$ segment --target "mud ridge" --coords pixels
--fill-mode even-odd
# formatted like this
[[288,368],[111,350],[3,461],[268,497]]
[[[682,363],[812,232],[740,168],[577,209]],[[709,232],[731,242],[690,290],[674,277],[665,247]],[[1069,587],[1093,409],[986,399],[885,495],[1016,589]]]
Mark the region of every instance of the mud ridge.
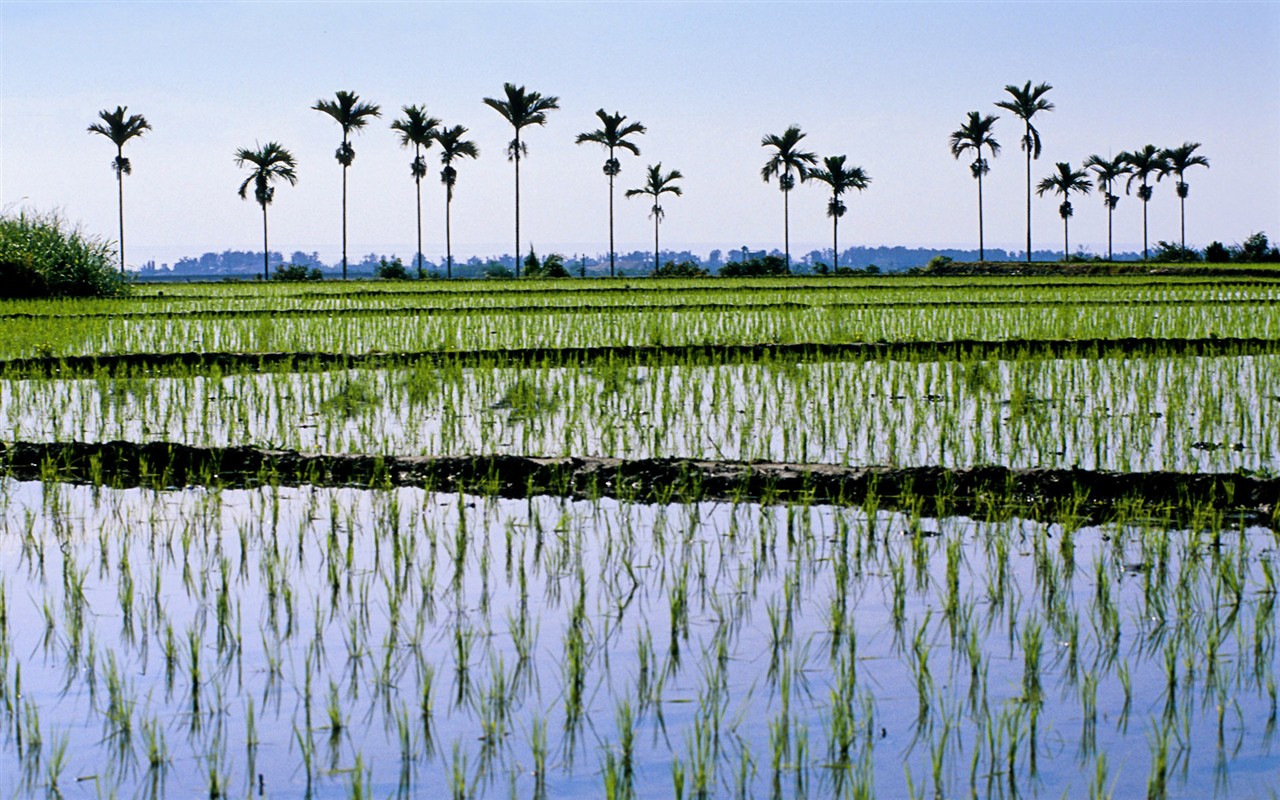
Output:
[[11,379],[31,376],[73,378],[105,372],[122,375],[158,375],[218,370],[224,373],[310,371],[336,369],[445,365],[453,367],[573,367],[613,361],[650,365],[677,363],[710,364],[747,363],[772,360],[798,362],[882,360],[889,359],[925,361],[1048,358],[1160,357],[1261,355],[1280,353],[1280,339],[1211,337],[1207,338],[1140,338],[1041,340],[1019,339],[994,341],[972,340],[876,342],[656,345],[556,348],[487,349],[448,351],[377,352],[358,354],[315,352],[209,352],[131,353],[85,356],[53,356],[0,360],[0,377]]
[[893,468],[656,458],[630,460],[590,457],[539,458],[505,455],[437,457],[314,454],[247,447],[204,447],[164,442],[138,443],[115,441],[103,443],[0,443],[0,473],[14,478],[125,487],[313,485],[377,488],[409,486],[519,498],[548,494],[576,498],[608,497],[645,502],[747,501],[863,504],[872,499],[882,507],[913,508],[926,515],[944,514],[999,515],[1013,512],[1037,518],[1109,519],[1121,504],[1178,520],[1213,509],[1231,518],[1275,525],[1280,479],[1228,473],[1124,473],[1070,469],[1015,469],[993,465],[960,469],[937,467]]
[[23,312],[0,314],[0,320],[48,320],[52,321],[97,319],[140,320],[194,319],[203,320],[238,319],[287,319],[342,318],[395,315],[426,315],[443,316],[501,314],[535,315],[548,314],[699,313],[714,311],[744,312],[829,310],[838,311],[869,310],[908,310],[964,308],[993,309],[1073,306],[1104,307],[1271,306],[1280,305],[1280,298],[1201,299],[1177,298],[1162,300],[1111,298],[1084,298],[1073,300],[908,300],[823,302],[819,297],[808,301],[782,301],[758,303],[711,303],[707,302],[614,304],[600,303],[567,305],[547,304],[528,304],[504,306],[450,305],[359,306],[339,309],[313,308],[208,309],[54,314]]
[[[990,290],[1038,288],[1191,286],[1198,285],[1253,287],[1275,286],[1280,270],[1239,270],[1210,275],[1203,270],[1176,274],[1161,273],[1149,280],[1139,280],[1145,273],[1124,273],[1121,281],[1048,273],[1041,275],[1024,275],[1017,284],[1002,285],[990,279],[990,275],[902,276],[895,274],[844,278],[801,276],[739,279],[717,278],[662,281],[646,277],[614,280],[588,279],[592,285],[532,286],[516,282],[486,283],[478,280],[460,279],[445,286],[430,282],[424,287],[398,285],[385,289],[356,289],[348,291],[303,290],[287,296],[325,300],[340,298],[433,297],[473,296],[527,296],[604,295],[646,292],[691,293],[736,293],[821,291],[828,288],[882,290],[917,290],[930,286],[942,290],[973,286]],[[218,300],[222,301],[254,295],[219,293],[164,293],[164,284],[150,284],[158,287],[158,293],[132,296],[129,300],[151,302]],[[229,285],[217,280],[191,281],[185,285],[217,287]],[[1170,277],[1191,279],[1184,282],[1169,282]],[[1014,273],[1002,272],[993,274],[1007,278]],[[933,281],[938,277],[946,277],[946,282]]]

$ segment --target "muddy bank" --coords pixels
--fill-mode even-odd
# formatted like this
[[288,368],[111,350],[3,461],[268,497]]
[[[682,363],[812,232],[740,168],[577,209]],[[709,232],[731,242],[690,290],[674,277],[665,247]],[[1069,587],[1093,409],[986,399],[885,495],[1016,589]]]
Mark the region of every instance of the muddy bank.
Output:
[[750,363],[771,360],[795,362],[886,360],[1005,360],[1039,358],[1069,358],[1227,356],[1280,354],[1280,339],[1211,337],[1207,338],[1147,338],[983,341],[977,340],[712,345],[647,345],[600,347],[496,349],[445,351],[381,352],[354,354],[315,352],[209,352],[131,353],[87,356],[43,357],[0,360],[0,377],[12,379],[31,377],[75,378],[99,374],[151,376],[219,371],[225,374],[261,371],[279,372],[434,365],[457,367],[572,367],[619,361],[637,365]]
[[702,302],[580,303],[575,304],[465,305],[371,305],[338,309],[316,308],[209,309],[55,314],[24,312],[0,314],[0,320],[47,320],[51,321],[100,319],[135,320],[197,319],[202,320],[238,319],[296,319],[381,316],[446,316],[500,314],[534,315],[547,314],[703,313],[717,311],[801,311],[817,309],[839,311],[946,309],[955,308],[1101,307],[1106,306],[1142,307],[1233,306],[1280,306],[1280,298],[1210,299],[1177,298],[1156,300],[1146,299],[1100,298],[1022,300],[906,300],[825,302],[818,296],[808,300],[753,303]]
[[581,498],[609,497],[648,502],[728,500],[862,504],[871,498],[884,507],[918,508],[923,515],[1016,513],[1037,518],[1111,519],[1119,504],[1143,508],[1145,513],[1182,520],[1208,509],[1273,525],[1280,496],[1280,479],[1231,474],[1125,473],[1054,469],[1013,469],[995,466],[959,469],[936,467],[903,468],[732,462],[681,459],[537,458],[509,456],[412,457],[314,454],[246,447],[214,448],[168,443],[18,443],[0,444],[0,472],[19,479],[82,482],[119,487],[309,485],[370,487],[411,486],[518,498],[544,494]]
[[923,274],[933,277],[971,277],[990,276],[1047,277],[1148,276],[1222,278],[1280,278],[1280,268],[1260,263],[1247,267],[1207,264],[1199,261],[1182,264],[1174,262],[1154,263],[1136,262],[1063,262],[990,261],[986,262],[951,262],[927,268]]

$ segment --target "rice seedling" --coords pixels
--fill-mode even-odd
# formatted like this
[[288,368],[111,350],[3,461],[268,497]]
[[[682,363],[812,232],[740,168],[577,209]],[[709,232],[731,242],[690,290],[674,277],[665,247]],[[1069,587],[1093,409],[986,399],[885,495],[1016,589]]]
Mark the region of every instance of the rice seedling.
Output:
[[[298,295],[276,287],[200,287],[118,301],[0,306],[0,441],[152,442],[124,481],[108,449],[96,453],[73,484],[67,459],[46,459],[12,475],[0,445],[0,758],[0,794],[21,794],[95,774],[104,794],[287,793],[411,796],[438,767],[455,798],[603,793],[609,796],[984,796],[1045,793],[1098,797],[1265,790],[1242,764],[1276,729],[1275,520],[1223,510],[1248,498],[1123,500],[1078,481],[1050,499],[1017,481],[969,492],[960,471],[904,487],[895,467],[1114,469],[1135,483],[1163,470],[1272,480],[1279,462],[1275,283],[1190,280],[948,284],[955,297],[915,280],[815,283],[789,284],[397,288]],[[821,495],[821,469],[794,493],[773,477],[750,486],[730,461],[883,467],[852,494]],[[394,455],[459,456],[449,472],[394,487]],[[563,463],[621,455],[639,474],[603,466],[579,485]],[[186,444],[221,446],[223,463],[179,464]],[[244,445],[293,450],[294,472],[256,458]],[[505,455],[544,457],[540,471],[512,479]],[[46,330],[48,360],[12,361],[36,353],[35,328]],[[266,326],[281,357],[251,352]],[[712,470],[686,464],[658,474],[667,459],[716,460]],[[454,679],[445,703],[438,701],[441,658]],[[146,769],[130,770],[117,744],[125,740]],[[316,731],[329,731],[328,765],[317,759]],[[372,456],[368,461],[314,459],[315,452]]]

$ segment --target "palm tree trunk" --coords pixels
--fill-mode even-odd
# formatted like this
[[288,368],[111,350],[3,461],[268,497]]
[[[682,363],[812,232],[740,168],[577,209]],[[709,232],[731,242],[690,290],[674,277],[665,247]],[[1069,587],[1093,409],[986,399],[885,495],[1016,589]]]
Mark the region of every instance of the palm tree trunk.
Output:
[[[982,182],[981,170],[980,170],[977,177],[978,183],[978,203],[979,225],[979,240],[980,262],[985,262],[984,237],[983,203]],[[980,159],[980,151],[979,149],[979,161]]]
[[614,227],[614,177],[611,173],[609,176],[609,225],[610,247],[610,278],[615,277],[615,250]]
[[[1186,247],[1185,244],[1185,197],[1180,196],[1180,213],[1181,219],[1180,223],[1181,233],[1181,243],[1180,241],[1181,251],[1179,257],[1180,262],[1185,256]],[[1184,184],[1179,176],[1179,183]]]
[[1148,200],[1144,199],[1143,204],[1143,211],[1144,251],[1143,260],[1147,261],[1149,257],[1148,252],[1148,227],[1147,212]]
[[417,215],[417,235],[418,277],[421,281],[424,277],[423,264],[422,239],[421,184],[421,178],[415,175],[416,191]]
[[1031,196],[1032,182],[1031,177],[1032,143],[1029,122],[1027,128],[1026,151],[1026,213],[1027,217],[1026,242],[1027,251],[1026,259],[1029,264],[1032,260],[1031,205]]
[[1064,253],[1063,262],[1066,263],[1069,261],[1069,256],[1070,252],[1069,249],[1068,218],[1064,216]]
[[1110,184],[1108,182],[1106,192],[1108,196],[1107,202],[1108,208],[1108,261],[1113,261],[1112,228],[1113,207],[1110,200]]
[[343,281],[347,280],[348,263],[347,250],[347,168],[344,164],[342,179],[342,230],[343,252]]
[[659,229],[660,219],[655,203],[655,211],[654,215],[655,219],[655,271],[660,267],[659,260]]
[[789,242],[789,191],[784,190],[784,249],[786,260],[786,265],[789,273],[790,269]]
[[451,221],[450,217],[451,205],[451,190],[448,190],[446,201],[446,241],[447,263],[447,278],[452,279],[452,274],[451,235]]
[[118,146],[117,174],[118,182],[118,203],[119,225],[120,259],[120,272],[122,281],[125,276],[124,230],[123,211],[123,173],[119,165],[123,162],[122,147]]
[[514,254],[516,279],[521,276],[520,237],[520,152],[519,130],[517,128],[515,142],[515,250]]
[[264,235],[264,281],[269,280],[269,259],[268,236],[268,232],[267,209],[265,204],[262,204]]
[[[833,271],[838,268],[838,260],[839,256],[838,247],[838,216],[833,215]],[[834,201],[838,202],[838,197],[834,197]]]

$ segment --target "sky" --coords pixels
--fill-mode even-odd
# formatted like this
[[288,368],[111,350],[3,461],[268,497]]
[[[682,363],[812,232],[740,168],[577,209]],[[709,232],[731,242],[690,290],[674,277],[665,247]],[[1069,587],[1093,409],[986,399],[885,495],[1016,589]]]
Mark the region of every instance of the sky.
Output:
[[[608,189],[602,147],[574,144],[576,134],[598,128],[598,107],[646,124],[639,158],[623,153],[616,205],[618,251],[652,248],[653,228],[645,198],[623,199],[622,190],[641,186],[649,163],[683,172],[683,197],[664,197],[663,249],[781,248],[783,239],[783,195],[759,176],[769,153],[760,138],[798,124],[819,156],[844,154],[873,178],[866,191],[847,198],[840,246],[977,247],[977,191],[966,162],[952,158],[947,139],[972,109],[1001,116],[994,129],[1003,149],[984,182],[987,248],[1024,249],[1025,168],[1019,121],[995,107],[1007,84],[1049,83],[1055,111],[1035,117],[1045,145],[1032,178],[1046,177],[1060,160],[1079,166],[1088,155],[1197,141],[1212,167],[1188,172],[1187,239],[1190,246],[1238,242],[1257,230],[1280,240],[1280,2],[615,2],[32,2],[0,0],[0,210],[57,210],[87,231],[115,239],[117,206],[112,143],[85,131],[101,110],[123,105],[146,116],[154,129],[125,147],[134,171],[125,178],[125,232],[129,265],[227,249],[261,250],[261,210],[235,193],[245,173],[232,162],[235,150],[277,140],[298,158],[298,186],[280,186],[269,211],[272,250],[318,252],[328,262],[341,257],[341,169],[332,155],[342,138],[337,123],[310,107],[344,89],[382,107],[383,115],[352,140],[357,154],[349,173],[349,252],[353,261],[366,253],[413,255],[415,229],[411,157],[388,126],[406,104],[421,104],[449,125],[466,125],[482,156],[460,164],[452,217],[455,258],[509,253],[514,245],[514,177],[504,153],[512,128],[481,99],[500,96],[505,81],[560,99],[544,127],[525,129],[529,155],[521,164],[521,248],[596,255],[608,252]],[[823,187],[809,182],[790,193],[791,253],[831,246]],[[424,252],[434,261],[444,253],[444,197],[435,150],[423,188]],[[1106,252],[1106,211],[1098,195],[1074,199],[1070,247]],[[1172,180],[1159,183],[1149,208],[1150,242],[1178,238],[1179,208]],[[1033,198],[1034,248],[1063,247],[1057,198]],[[1124,195],[1114,216],[1116,251],[1142,248],[1141,201]]]

